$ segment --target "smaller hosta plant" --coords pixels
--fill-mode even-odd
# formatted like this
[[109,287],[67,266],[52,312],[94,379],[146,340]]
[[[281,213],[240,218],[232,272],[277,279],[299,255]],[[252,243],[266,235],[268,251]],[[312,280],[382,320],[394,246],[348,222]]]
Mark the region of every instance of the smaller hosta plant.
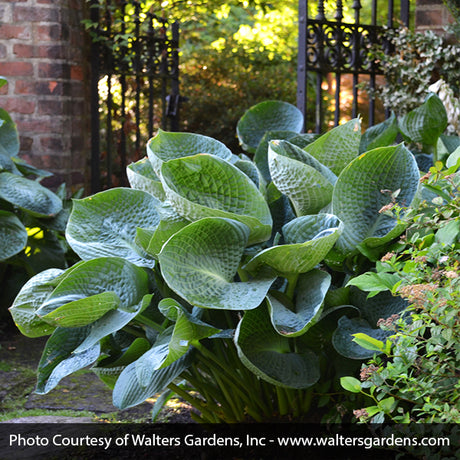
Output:
[[254,159],[245,154],[237,156],[217,140],[196,134],[159,132],[147,145],[147,158],[127,167],[132,188],[115,188],[75,202],[66,231],[67,242],[83,260],[67,270],[47,270],[26,283],[10,311],[22,333],[33,337],[51,334],[38,369],[38,392],[47,393],[65,376],[88,365],[113,389],[114,405],[125,409],[163,390],[162,402],[174,391],[199,409],[198,420],[212,422],[304,417],[311,407],[333,403],[339,375],[374,354],[351,340],[354,333],[363,333],[382,341],[390,334],[378,328],[377,321],[403,310],[406,300],[383,293],[368,300],[361,290],[345,286],[348,280],[368,269],[403,230],[395,218],[379,211],[397,200],[409,204],[416,200],[420,174],[413,154],[403,144],[393,145],[381,139],[363,153],[360,120],[355,119],[319,137],[299,133],[303,122],[297,108],[279,101],[270,101],[250,109],[237,125],[241,144]]
[[379,341],[361,334],[355,335],[355,341],[367,348],[383,354],[384,358],[378,356],[362,366],[359,380],[354,377],[342,377],[342,386],[351,392],[364,394],[373,400],[372,404],[354,411],[357,419],[362,422],[379,422],[390,420],[399,423],[457,423],[460,419],[459,365],[460,359],[460,327],[458,319],[460,300],[460,214],[458,160],[447,170],[436,164],[424,178],[424,186],[429,193],[426,201],[419,207],[410,211],[406,217],[407,230],[398,249],[384,256],[377,266],[377,270],[355,278],[351,282],[371,293],[389,291],[406,299],[411,304],[403,316],[397,315],[378,322],[382,329],[392,334],[386,341]]
[[[64,201],[66,189],[62,186],[58,192],[54,193],[40,184],[40,180],[52,174],[36,168],[19,159],[19,138],[16,126],[7,111],[0,108],[0,282],[4,296],[1,303],[5,308],[10,306],[19,288],[27,279],[48,267],[66,267],[66,256],[67,246],[63,236],[69,212]],[[0,86],[6,85],[6,80],[0,76]]]

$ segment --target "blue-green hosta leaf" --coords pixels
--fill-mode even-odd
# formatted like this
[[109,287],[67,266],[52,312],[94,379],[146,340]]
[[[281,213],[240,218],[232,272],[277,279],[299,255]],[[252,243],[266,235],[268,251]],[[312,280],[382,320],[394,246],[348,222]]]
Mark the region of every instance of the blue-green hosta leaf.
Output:
[[367,129],[362,136],[360,144],[360,153],[380,147],[385,147],[394,143],[399,132],[397,120],[395,114],[392,112],[391,116],[383,122],[373,126]]
[[130,364],[135,361],[146,352],[150,349],[150,342],[143,338],[136,338],[128,348],[120,357],[115,360],[108,358],[104,359],[97,364],[97,366],[93,366],[91,369],[110,389],[113,389],[117,379],[123,370]]
[[234,157],[231,151],[221,142],[207,136],[191,133],[167,132],[159,130],[158,134],[149,141],[147,145],[147,151],[148,157],[156,174],[160,176],[162,164],[170,160],[177,159],[204,153],[216,156],[226,161],[234,162]]
[[43,316],[62,306],[81,299],[86,299],[92,296],[109,291],[115,293],[120,300],[120,308],[135,310],[137,305],[148,292],[148,276],[145,270],[121,258],[108,257],[85,261],[68,270],[52,293],[42,305],[36,314]]
[[419,181],[419,172],[415,159],[411,153],[404,145],[400,145],[375,149],[364,153],[349,164],[340,175],[334,189],[332,204],[334,213],[344,224],[344,229],[337,243],[337,247],[344,253],[349,253],[354,251],[358,245],[368,238],[383,237],[395,228],[396,220],[379,211],[391,202],[393,193],[399,191],[397,198],[398,202],[407,206],[411,204],[416,194]]
[[303,116],[300,110],[291,104],[281,101],[265,101],[248,109],[238,122],[237,127],[237,135],[242,146],[248,152],[254,153],[263,137],[267,131],[292,131],[296,133],[300,133],[303,127]]
[[41,394],[46,394],[56,386],[62,378],[95,362],[99,355],[100,351],[100,345],[98,344],[80,353],[74,353],[74,351],[87,335],[87,327],[79,328],[57,328],[47,342],[37,369],[38,377],[36,393]]
[[99,319],[109,311],[115,309],[119,306],[120,300],[114,292],[107,291],[67,303],[43,316],[42,319],[50,324],[62,327],[78,327],[85,326]]
[[165,280],[169,286],[189,303],[198,307],[235,310],[255,309],[264,299],[275,277],[273,275],[257,277],[247,282],[234,282],[233,280],[239,266],[249,235],[249,229],[244,225],[236,221],[219,218],[206,218],[191,224],[181,230],[171,237],[164,246],[159,256],[161,271]]
[[18,132],[16,126],[11,117],[6,110],[0,108],[0,154],[4,155],[8,157],[17,156],[19,152],[20,145]]
[[352,359],[359,359],[359,360],[371,358],[375,353],[375,351],[366,349],[362,347],[353,341],[353,334],[362,333],[381,341],[385,341],[388,336],[393,333],[390,331],[384,331],[378,327],[378,329],[372,328],[366,320],[362,318],[354,318],[350,319],[346,316],[342,316],[338,322],[338,326],[333,335],[332,339],[332,343],[336,351],[343,356]]
[[274,330],[271,322],[267,307],[265,303],[258,308],[245,313],[236,330],[235,339],[238,355],[245,366],[256,375],[264,380],[277,386],[300,389],[309,387],[316,383],[320,377],[319,360],[311,350],[299,348],[295,353],[291,351],[290,339],[281,335]]
[[161,201],[165,201],[165,194],[160,179],[155,173],[149,159],[146,157],[134,163],[131,163],[127,168],[127,177],[131,187],[134,189],[141,190],[150,193],[156,198]]
[[269,142],[268,160],[271,177],[278,190],[288,196],[293,204],[297,216],[312,214],[317,213],[331,201],[333,189],[333,184],[338,180],[332,172],[313,157],[300,148],[286,141],[278,141],[277,140]]
[[38,183],[20,176],[7,172],[2,172],[0,175],[0,198],[4,199],[15,206],[36,217],[52,217],[58,214],[62,209],[62,200],[52,192]]
[[305,216],[299,217],[291,221],[283,227],[282,231],[286,244],[271,247],[260,252],[249,261],[244,268],[252,272],[256,272],[261,265],[267,265],[273,268],[278,274],[283,275],[295,273],[304,273],[309,271],[315,267],[326,255],[334,245],[342,231],[343,225],[336,216],[328,214],[316,214],[318,215]]
[[399,119],[399,127],[402,134],[411,141],[420,143],[431,146],[436,146],[440,135],[446,130],[448,122],[446,110],[440,98],[435,93],[430,93],[427,97],[422,105],[408,113]]
[[[53,173],[42,169],[37,168],[34,166],[29,164],[21,158],[17,157],[11,157],[16,169],[25,176],[33,175],[40,178],[49,177],[53,176]],[[61,196],[60,198],[63,199],[64,197]]]
[[245,160],[239,159],[234,164],[235,166],[251,179],[251,181],[255,184],[257,188],[261,189],[261,179],[260,174],[257,168],[253,162],[249,160]]
[[262,176],[266,182],[271,182],[271,177],[268,164],[268,154],[269,142],[273,140],[286,140],[291,138],[297,134],[296,132],[292,131],[267,131],[262,138],[259,143],[255,152],[254,157],[254,162],[260,172]]
[[459,147],[451,153],[447,159],[446,163],[446,167],[449,168],[450,168],[457,165],[459,163],[460,157],[460,147]]
[[220,217],[234,219],[247,225],[250,230],[249,245],[254,244],[268,240],[271,234],[272,221],[269,208],[260,192],[252,181],[236,167],[216,157],[205,154],[172,160],[162,166],[162,181],[168,199],[178,213],[188,220],[195,221],[205,217]]
[[158,201],[150,194],[142,191],[125,188],[113,188],[79,200],[74,200],[73,208],[67,225],[66,236],[68,243],[77,254],[85,261],[99,257],[110,256],[122,257],[137,265],[152,268],[155,262],[139,247],[135,243],[137,228],[156,228],[160,220],[156,207]]
[[26,245],[28,237],[27,230],[15,214],[7,211],[0,210],[0,262],[6,260],[22,251]]
[[266,188],[266,199],[270,209],[273,221],[272,232],[272,236],[281,232],[283,226],[292,220],[296,217],[292,209],[292,207],[288,197],[280,192],[276,187],[272,181]]
[[159,369],[152,373],[151,380],[144,385],[140,383],[136,370],[136,361],[126,367],[120,375],[114,387],[113,394],[113,404],[120,409],[125,409],[141,403],[146,399],[163,390],[190,365],[190,361],[189,354],[173,362],[170,366]]
[[15,165],[12,158],[15,158],[13,157],[7,156],[1,153],[0,154],[0,172],[4,171],[16,174],[21,175],[21,174]]
[[346,123],[338,126],[329,131],[312,143],[306,146],[304,150],[314,157],[333,172],[334,174],[339,175],[346,166],[359,155],[359,149],[361,138],[361,124],[359,119],[353,119]]
[[297,283],[297,293],[294,304],[292,309],[287,307],[273,296],[269,295],[267,299],[272,325],[278,333],[285,336],[294,337],[304,334],[317,320],[321,312],[321,308],[326,294],[331,283],[331,276],[327,273],[323,271],[315,269],[300,276]]
[[98,320],[89,325],[87,337],[85,339],[77,348],[74,352],[80,352],[92,347],[103,338],[120,330],[135,318],[140,313],[148,307],[152,298],[152,294],[148,294],[143,297],[142,301],[132,308],[124,310],[120,308],[115,310],[111,310]]
[[21,289],[9,310],[16,325],[22,334],[28,337],[38,337],[51,334],[55,327],[44,322],[36,313],[36,312],[50,295],[56,286],[52,281],[65,272],[59,269],[49,269],[31,278]]

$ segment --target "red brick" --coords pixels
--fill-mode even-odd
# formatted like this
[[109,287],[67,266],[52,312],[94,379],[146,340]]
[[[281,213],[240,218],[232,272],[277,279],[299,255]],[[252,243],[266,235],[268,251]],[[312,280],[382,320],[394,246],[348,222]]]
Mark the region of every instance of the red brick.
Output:
[[63,114],[64,110],[64,101],[57,99],[59,100],[42,100],[38,101],[38,115],[56,115]]
[[48,46],[42,45],[44,46],[38,46],[38,57],[42,58],[57,59],[64,59],[66,56],[66,47],[57,45],[52,45]]
[[21,153],[28,152],[29,152],[32,150],[33,140],[31,137],[24,136],[20,136],[20,147]]
[[6,58],[7,54],[7,50],[5,45],[1,44],[0,45],[0,59],[2,59]]
[[35,57],[35,46],[31,45],[23,44],[15,44],[13,47],[13,52],[17,57],[22,58],[31,58]]
[[38,69],[38,73],[39,77],[45,78],[70,79],[70,65],[66,63],[39,63]]
[[56,41],[62,39],[64,27],[60,24],[51,24],[49,25],[38,25],[36,31],[36,37],[38,41]]
[[15,84],[15,93],[18,94],[50,95],[63,95],[64,90],[63,88],[63,84],[55,81],[39,82],[32,80],[17,80]]
[[57,151],[61,152],[64,151],[64,145],[63,138],[61,137],[42,137],[40,140],[40,144],[45,150],[50,151]]
[[30,39],[31,35],[30,26],[21,26],[6,24],[0,24],[0,39]]
[[423,26],[421,25],[431,26],[435,28],[438,26],[443,26],[442,13],[440,10],[436,9],[437,10],[420,10],[416,11],[415,22],[417,26]]
[[35,109],[35,100],[28,99],[19,97],[12,97],[6,99],[2,106],[6,110],[9,112],[23,114],[30,114],[34,113]]
[[52,131],[55,132],[61,132],[57,128],[57,122],[56,117],[38,118],[34,117],[32,118],[27,118],[17,119],[16,124],[17,122],[18,131],[25,134],[30,133],[43,134],[47,134]]
[[73,80],[83,81],[84,79],[84,74],[83,69],[81,65],[75,65],[71,66],[71,74],[70,78]]
[[31,76],[33,73],[33,67],[32,63],[19,61],[20,62],[4,62],[0,63],[0,75],[7,76]]
[[47,7],[21,6],[14,6],[13,15],[13,21],[16,22],[59,22],[59,8]]

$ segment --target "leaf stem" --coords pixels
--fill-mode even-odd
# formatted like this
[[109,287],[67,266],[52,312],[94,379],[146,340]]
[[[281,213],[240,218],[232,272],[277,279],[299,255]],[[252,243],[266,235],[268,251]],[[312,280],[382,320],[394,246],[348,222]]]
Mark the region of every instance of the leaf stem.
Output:
[[161,325],[158,324],[152,320],[141,313],[135,317],[135,320],[142,324],[147,326],[159,332],[163,332],[165,328]]
[[286,294],[289,299],[292,300],[294,299],[295,290],[297,283],[299,275],[298,273],[295,273],[288,276],[287,275],[288,286],[287,284]]

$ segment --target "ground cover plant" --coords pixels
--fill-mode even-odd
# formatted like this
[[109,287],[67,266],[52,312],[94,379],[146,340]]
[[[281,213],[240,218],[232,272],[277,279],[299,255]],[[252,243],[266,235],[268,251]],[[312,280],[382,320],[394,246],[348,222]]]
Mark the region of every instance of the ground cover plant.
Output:
[[83,260],[67,270],[50,269],[34,277],[21,290],[10,310],[21,333],[32,337],[50,335],[38,368],[37,393],[48,393],[64,377],[88,365],[112,388],[115,406],[127,409],[162,391],[157,408],[175,392],[198,409],[194,416],[198,421],[219,422],[307,419],[319,407],[333,408],[335,420],[341,419],[340,406],[344,392],[338,381],[375,354],[354,341],[352,334],[361,333],[383,342],[391,332],[380,329],[376,323],[407,308],[407,301],[386,291],[368,299],[367,293],[348,285],[351,279],[370,270],[404,231],[404,224],[381,210],[396,203],[415,206],[422,199],[417,157],[402,143],[393,145],[399,132],[414,144],[451,148],[440,137],[447,125],[446,111],[438,97],[432,93],[422,105],[398,120],[394,117],[362,134],[358,118],[321,135],[301,134],[302,115],[293,105],[272,100],[251,107],[239,121],[237,132],[244,154],[236,155],[220,142],[198,134],[160,132],[147,144],[147,157],[127,167],[131,188],[114,188],[74,202],[66,233],[68,243]]
[[[66,268],[69,249],[64,237],[65,228],[70,209],[70,201],[66,200],[65,184],[55,193],[40,184],[41,179],[52,175],[50,172],[35,168],[19,158],[19,138],[16,126],[7,111],[0,108],[0,284],[2,288],[2,297],[0,301],[0,317],[7,317],[6,311],[23,284],[32,276],[50,267]],[[0,86],[6,85],[6,79],[0,77]]]

